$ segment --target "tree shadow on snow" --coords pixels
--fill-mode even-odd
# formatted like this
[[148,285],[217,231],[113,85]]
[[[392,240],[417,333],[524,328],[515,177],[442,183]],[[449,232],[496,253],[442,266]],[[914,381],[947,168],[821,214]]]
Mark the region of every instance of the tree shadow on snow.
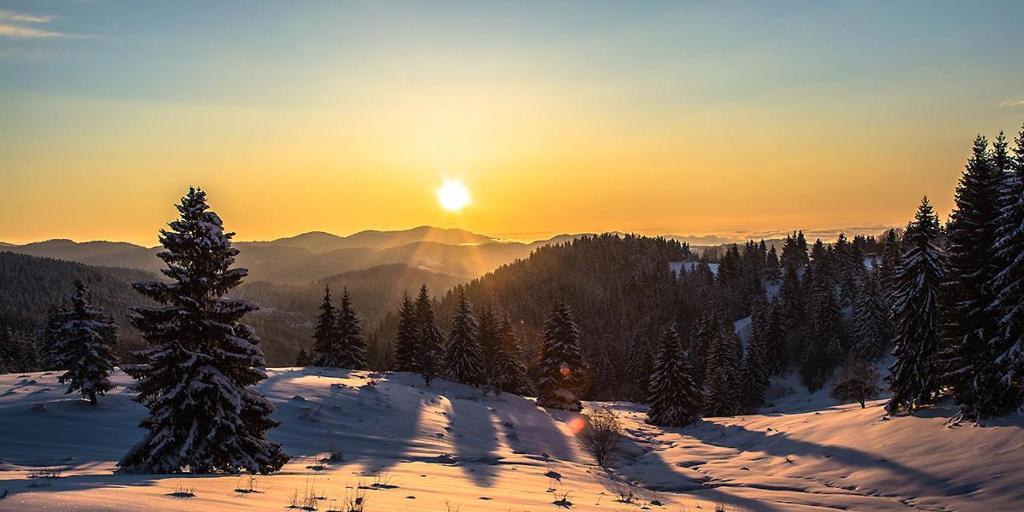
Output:
[[449,397],[451,408],[448,427],[455,451],[455,455],[464,472],[479,486],[490,486],[494,481],[495,466],[501,460],[496,451],[498,443],[498,433],[489,407],[479,399],[478,395],[471,395],[467,397]]

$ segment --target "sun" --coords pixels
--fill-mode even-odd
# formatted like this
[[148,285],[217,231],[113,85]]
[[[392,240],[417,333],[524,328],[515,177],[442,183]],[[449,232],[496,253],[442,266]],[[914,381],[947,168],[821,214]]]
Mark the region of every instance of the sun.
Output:
[[455,212],[459,211],[469,204],[471,200],[469,192],[465,185],[459,181],[450,180],[444,182],[441,187],[437,190],[437,197],[440,205],[444,210]]

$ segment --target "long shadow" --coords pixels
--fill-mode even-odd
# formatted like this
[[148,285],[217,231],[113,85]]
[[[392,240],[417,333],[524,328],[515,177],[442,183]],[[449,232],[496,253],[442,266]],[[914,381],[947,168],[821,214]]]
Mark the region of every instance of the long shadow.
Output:
[[[643,445],[628,437],[623,437],[621,446],[623,453],[636,454],[629,460],[624,460],[614,466],[616,473],[608,475],[609,479],[605,486],[614,495],[619,491],[614,484],[636,487],[646,490],[668,493],[680,496],[690,495],[698,498],[738,508],[742,510],[770,512],[786,510],[780,504],[752,499],[724,492],[717,488],[704,485],[704,481],[691,478],[677,471],[674,466],[665,461],[658,452]],[[662,428],[666,432],[677,432],[684,436],[683,429]],[[650,475],[657,475],[658,481],[651,481]]]
[[466,397],[449,397],[451,408],[449,419],[449,425],[457,459],[464,472],[479,486],[490,486],[494,480],[494,466],[501,460],[495,452],[498,444],[498,434],[489,408],[482,402],[477,394]]
[[4,499],[9,500],[14,496],[23,493],[31,493],[70,492],[82,490],[107,489],[153,486],[159,481],[167,479],[193,479],[220,478],[225,475],[162,474],[128,474],[108,473],[106,474],[78,475],[62,476],[58,478],[33,478],[21,480],[14,480],[0,481],[0,494],[7,489],[10,494]]
[[[376,384],[354,387],[339,383],[326,384],[311,395],[309,383],[289,387],[288,380],[303,377],[347,378],[351,371],[329,368],[283,372],[270,376],[261,387],[268,394],[277,393],[275,417],[283,426],[270,431],[270,438],[282,444],[284,451],[296,461],[304,457],[310,458],[310,464],[315,464],[313,457],[331,452],[340,454],[340,464],[364,463],[368,471],[383,472],[406,459],[408,453],[418,446],[417,441],[424,402],[436,399],[437,395],[428,388],[412,393],[391,393],[395,388],[404,386],[380,379]],[[293,391],[302,394],[286,397]]]
[[535,403],[522,397],[503,392],[495,401],[501,405],[493,411],[503,427],[506,441],[514,453],[526,455],[539,461],[554,459],[571,462],[577,461],[576,453],[566,434],[557,426],[556,421],[562,421],[578,416],[576,413],[538,408]]
[[845,467],[878,469],[887,471],[893,480],[929,489],[942,489],[954,496],[974,491],[973,487],[950,487],[949,482],[922,470],[886,459],[880,459],[878,455],[842,446],[824,445],[792,438],[782,432],[770,435],[766,432],[750,430],[738,425],[723,426],[705,423],[699,427],[685,430],[681,434],[690,436],[706,444],[729,448],[741,451],[756,451],[779,457],[796,456],[815,456],[833,460]]

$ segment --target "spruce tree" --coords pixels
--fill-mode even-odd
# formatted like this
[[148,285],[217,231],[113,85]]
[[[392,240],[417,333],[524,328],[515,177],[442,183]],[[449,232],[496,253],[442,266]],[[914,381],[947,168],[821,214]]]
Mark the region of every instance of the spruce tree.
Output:
[[432,304],[427,287],[423,285],[416,300],[414,313],[416,338],[414,345],[414,357],[416,371],[422,375],[427,386],[442,372],[444,361],[444,342],[443,337],[436,323]]
[[853,336],[851,352],[855,359],[866,361],[874,361],[882,356],[892,337],[892,329],[887,309],[884,302],[878,276],[879,270],[863,275],[858,291],[857,296],[853,309]]
[[786,353],[785,333],[783,329],[783,320],[782,305],[781,301],[776,299],[770,303],[769,310],[768,323],[765,329],[765,338],[769,356],[769,366],[771,374],[776,375],[781,375],[786,369],[786,364],[787,360]]
[[300,348],[300,349],[296,357],[296,366],[301,367],[308,367],[311,363],[311,358],[304,348]]
[[69,319],[70,313],[66,305],[62,304],[57,304],[48,308],[47,317],[42,334],[43,348],[40,350],[43,367],[48,370],[57,370],[62,369],[60,361],[63,356],[64,344],[64,327]]
[[755,299],[752,315],[751,330],[742,364],[741,387],[741,400],[744,406],[749,409],[754,409],[764,404],[764,394],[767,388],[771,372],[770,368],[768,340],[770,325],[770,307],[765,297],[761,295]]
[[563,302],[557,302],[551,312],[545,325],[542,353],[538,371],[539,378],[537,385],[539,394],[537,404],[543,407],[577,411],[583,407],[576,396],[576,389],[580,383],[584,369],[580,352],[578,330],[568,306]]
[[889,299],[895,295],[895,291],[896,285],[895,278],[902,263],[902,249],[895,229],[889,229],[886,234],[879,270],[879,283],[881,288],[883,299],[887,308],[891,312],[891,303]]
[[706,383],[706,393],[704,403],[705,414],[709,416],[730,416],[739,412],[741,404],[741,346],[738,338],[729,326],[719,329],[712,338],[707,358]]
[[1004,175],[1002,189],[1002,208],[998,223],[995,246],[997,258],[1000,263],[1000,272],[993,277],[990,284],[994,296],[992,309],[997,320],[997,329],[990,343],[990,351],[994,356],[994,364],[997,386],[990,390],[994,415],[1020,408],[1024,397],[1024,310],[1021,306],[1024,302],[1024,126],[1016,138],[1012,157],[1008,159],[1009,172]]
[[692,378],[692,369],[687,356],[683,351],[677,330],[672,326],[668,326],[658,340],[653,371],[650,377],[649,410],[647,416],[647,422],[654,425],[678,427],[686,426],[699,419],[701,408],[701,394]]
[[533,392],[527,374],[527,370],[523,360],[522,349],[509,316],[505,313],[497,325],[497,335],[499,348],[495,362],[494,374],[496,378],[496,384],[500,390],[511,393],[523,395]]
[[52,347],[52,364],[66,372],[58,378],[60,383],[69,383],[66,395],[77,391],[92,404],[96,406],[98,396],[102,396],[114,387],[109,377],[115,366],[113,351],[114,346],[117,342],[117,328],[113,320],[100,309],[91,304],[88,289],[82,281],[76,280],[74,284],[76,289],[71,306],[60,315],[64,321],[57,334]]
[[417,361],[417,345],[419,337],[416,308],[411,298],[406,292],[403,296],[403,302],[398,317],[398,323],[395,341],[395,371],[418,372],[419,368]]
[[463,289],[459,287],[459,301],[451,323],[445,355],[445,367],[446,373],[452,380],[468,384],[478,385],[484,381],[485,372],[482,353],[478,337],[478,326]]
[[258,308],[248,301],[223,297],[247,275],[246,269],[232,268],[238,250],[231,246],[232,233],[224,231],[221,219],[208,208],[204,191],[192,187],[177,206],[180,218],[169,223],[170,230],[162,229],[159,239],[164,248],[157,256],[167,264],[162,271],[168,280],[135,284],[135,289],[159,305],[134,308],[131,321],[152,347],[135,354],[143,363],[125,370],[136,379],[137,401],[150,410],[139,425],[147,431],[142,441],[135,445],[119,463],[120,471],[130,473],[170,473],[188,470],[194,473],[234,472],[268,473],[278,470],[287,460],[279,445],[266,439],[268,430],[279,424],[271,418],[273,407],[253,386],[266,378],[264,358],[253,329],[239,322],[245,314]]
[[499,320],[490,307],[482,307],[478,316],[477,327],[477,339],[480,349],[482,365],[482,374],[481,383],[488,387],[497,387],[497,376],[496,369],[501,350],[498,331]]
[[352,306],[350,297],[347,288],[344,288],[334,324],[336,345],[335,354],[337,367],[352,369],[363,369],[367,367],[366,356],[366,342],[363,336],[359,319]]
[[934,369],[934,356],[939,342],[940,320],[939,287],[944,278],[943,271],[943,255],[938,243],[940,232],[939,222],[928,200],[924,198],[904,237],[905,252],[902,256],[902,263],[895,277],[896,294],[892,301],[895,333],[894,362],[891,367],[889,381],[892,394],[886,410],[891,414],[904,410],[910,410],[931,401],[938,385]]
[[809,271],[809,283],[811,294],[810,320],[808,342],[801,370],[802,381],[809,390],[814,391],[820,389],[832,374],[842,357],[842,328],[841,307],[835,293],[835,275],[829,253],[821,241],[817,240],[812,250],[812,259]]
[[637,335],[633,341],[628,364],[627,375],[630,385],[627,397],[630,401],[638,403],[649,403],[650,397],[650,378],[654,371],[654,355],[647,339]]
[[337,331],[336,327],[337,315],[336,309],[333,305],[329,286],[325,286],[324,295],[320,306],[320,310],[314,332],[311,364],[315,366],[330,367],[338,367],[337,353],[338,355]]
[[[970,420],[1000,412],[994,401],[998,378],[989,341],[994,337],[996,320],[991,307],[993,300],[990,283],[998,272],[995,250],[999,195],[1003,169],[996,169],[985,138],[979,135],[974,142],[972,155],[958,184],[955,196],[955,206],[951,214],[947,232],[946,280],[943,284],[944,298],[950,305],[943,330],[945,339],[939,358],[942,371],[941,379],[961,406],[961,416]],[[1005,161],[1005,141],[1000,133],[996,151],[1001,154],[1000,160]]]

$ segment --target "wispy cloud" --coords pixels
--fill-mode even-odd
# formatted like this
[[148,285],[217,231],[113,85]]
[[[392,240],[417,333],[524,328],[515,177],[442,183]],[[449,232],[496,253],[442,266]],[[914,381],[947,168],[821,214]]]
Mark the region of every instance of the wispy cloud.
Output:
[[66,35],[56,31],[41,28],[40,25],[46,25],[55,19],[51,16],[35,15],[3,10],[0,10],[0,37],[16,39],[27,39],[56,38],[65,37]]
[[1020,107],[1024,106],[1024,97],[1019,97],[1019,98],[1011,100],[1004,101],[999,104],[999,108],[1009,108]]

